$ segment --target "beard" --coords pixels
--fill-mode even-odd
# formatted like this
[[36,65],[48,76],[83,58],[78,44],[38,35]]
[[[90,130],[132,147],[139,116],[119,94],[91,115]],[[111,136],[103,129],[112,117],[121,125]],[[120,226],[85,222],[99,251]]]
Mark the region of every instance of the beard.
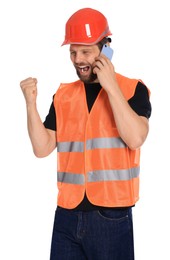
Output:
[[77,74],[79,78],[79,79],[85,83],[93,83],[97,78],[97,74],[95,74],[92,72],[87,76],[85,76],[81,75],[79,71],[77,70],[76,69]]
[[[83,75],[80,71],[80,69],[78,69],[78,66],[75,66],[77,75],[78,75],[79,79],[85,83],[93,83],[97,78],[97,74],[95,74],[93,73],[93,69],[91,65],[89,64],[87,65],[89,69],[88,68],[89,74],[87,75]],[[86,64],[81,63],[83,64],[79,64],[79,66],[83,66]]]

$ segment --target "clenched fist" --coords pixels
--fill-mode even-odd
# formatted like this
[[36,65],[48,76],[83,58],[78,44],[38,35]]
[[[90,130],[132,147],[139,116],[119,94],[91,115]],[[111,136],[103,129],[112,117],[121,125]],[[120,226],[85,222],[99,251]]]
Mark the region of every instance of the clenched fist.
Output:
[[32,77],[28,78],[20,82],[20,86],[24,95],[26,102],[27,105],[34,104],[36,103],[37,93],[37,79],[35,78],[30,78]]

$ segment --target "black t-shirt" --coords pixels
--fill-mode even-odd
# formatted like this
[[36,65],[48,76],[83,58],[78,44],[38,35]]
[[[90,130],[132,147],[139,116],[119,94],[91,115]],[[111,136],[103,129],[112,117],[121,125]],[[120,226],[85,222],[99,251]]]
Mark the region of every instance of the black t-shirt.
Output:
[[[129,98],[128,102],[131,107],[138,115],[143,116],[149,119],[151,115],[151,104],[149,98],[148,90],[144,84],[140,82],[138,82],[135,92],[134,96],[130,99]],[[99,93],[101,89],[101,85],[98,83],[90,83],[88,84],[84,84],[85,86],[87,104],[89,113],[95,101],[97,96]],[[44,126],[49,129],[56,131],[56,115],[54,105],[52,101],[49,112],[44,122]],[[83,201],[74,209],[79,210],[93,210],[97,208],[103,208],[105,207],[96,206],[90,203],[86,195],[86,193]]]

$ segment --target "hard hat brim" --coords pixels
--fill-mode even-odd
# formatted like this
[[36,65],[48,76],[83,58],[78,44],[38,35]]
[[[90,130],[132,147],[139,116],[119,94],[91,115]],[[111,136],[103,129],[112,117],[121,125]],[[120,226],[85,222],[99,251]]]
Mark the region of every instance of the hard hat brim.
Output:
[[98,39],[94,41],[94,39],[90,39],[90,37],[88,41],[87,40],[84,42],[80,41],[76,41],[69,39],[65,39],[61,45],[62,46],[70,44],[85,45],[94,45],[101,41],[104,37],[111,36],[112,34],[110,30],[106,33],[103,33]]

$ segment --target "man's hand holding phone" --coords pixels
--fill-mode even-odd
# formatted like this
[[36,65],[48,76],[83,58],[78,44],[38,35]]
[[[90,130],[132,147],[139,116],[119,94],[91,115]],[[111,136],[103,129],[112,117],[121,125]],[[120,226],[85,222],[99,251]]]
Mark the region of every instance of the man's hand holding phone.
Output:
[[108,93],[111,92],[116,81],[116,79],[114,67],[111,61],[113,54],[113,49],[109,46],[106,43],[101,50],[101,55],[97,56],[95,60],[93,72],[98,75],[97,76],[97,77],[101,85]]

